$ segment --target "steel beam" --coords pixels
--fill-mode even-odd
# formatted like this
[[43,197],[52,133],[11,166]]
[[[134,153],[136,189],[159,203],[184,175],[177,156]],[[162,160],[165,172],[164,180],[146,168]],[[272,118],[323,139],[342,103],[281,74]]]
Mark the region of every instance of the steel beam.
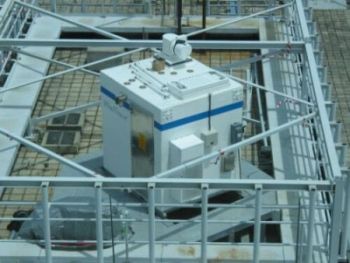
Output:
[[[90,39],[57,39],[53,40],[49,39],[22,39],[16,38],[12,39],[4,38],[0,40],[0,47],[31,46],[48,46],[73,48],[76,47],[113,47],[136,48],[162,48],[162,40],[122,40]],[[220,40],[190,40],[189,42],[193,49],[220,50],[248,50],[271,49],[280,49],[278,50],[289,48],[290,51],[297,51],[299,52],[304,51],[304,41],[294,41],[290,42],[284,41],[256,41],[242,40],[238,41]]]
[[167,178],[157,179],[149,177],[150,178],[125,178],[113,177],[115,178],[101,177],[97,178],[91,177],[56,177],[34,176],[22,176],[18,177],[8,177],[0,178],[0,186],[9,187],[40,187],[43,182],[48,182],[53,187],[94,187],[96,182],[102,183],[102,187],[119,188],[142,188],[147,189],[149,184],[155,184],[158,188],[181,189],[199,189],[200,185],[207,184],[211,190],[217,189],[226,190],[224,189],[239,190],[255,190],[255,185],[260,184],[264,190],[286,190],[309,191],[310,185],[314,186],[319,191],[332,191],[334,187],[334,183],[330,181],[308,180],[282,180],[258,179],[254,180],[248,179],[198,179],[182,178],[181,181],[176,178]]

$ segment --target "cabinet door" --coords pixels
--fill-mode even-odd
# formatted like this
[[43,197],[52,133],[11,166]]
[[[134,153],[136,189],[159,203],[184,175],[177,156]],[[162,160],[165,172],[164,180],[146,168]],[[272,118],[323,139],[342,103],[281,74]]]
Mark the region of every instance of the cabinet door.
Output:
[[137,177],[151,177],[154,173],[154,150],[153,127],[153,123],[154,121],[152,115],[141,109],[142,108],[134,107],[133,106],[131,116],[132,143],[132,176]]

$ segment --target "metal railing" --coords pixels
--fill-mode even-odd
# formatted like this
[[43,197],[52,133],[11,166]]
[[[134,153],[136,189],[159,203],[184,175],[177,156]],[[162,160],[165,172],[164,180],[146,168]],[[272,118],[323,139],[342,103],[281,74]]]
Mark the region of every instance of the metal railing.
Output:
[[[0,11],[0,16],[1,20],[0,25],[0,38],[24,38],[26,34],[29,29],[33,16],[32,10],[16,5],[11,1],[6,1],[3,7]],[[15,61],[16,56],[16,52],[8,50],[0,50],[0,87],[3,87],[5,84],[10,71]],[[35,4],[35,0],[26,0],[25,3]],[[9,8],[12,11],[8,11]]]
[[42,0],[37,2],[39,6],[57,13],[66,14],[73,14],[77,15],[82,14],[97,14],[124,15],[133,15],[148,14],[150,11],[150,1],[146,1],[142,0],[138,1],[130,0],[125,1],[113,0],[92,1],[86,0],[71,1],[59,0]]
[[[155,262],[157,257],[155,251],[157,245],[197,245],[201,247],[201,253],[199,259],[205,263],[208,258],[207,250],[211,245],[234,246],[250,246],[253,250],[250,256],[253,262],[259,262],[260,256],[259,246],[284,247],[293,247],[303,262],[312,262],[312,253],[319,253],[326,257],[338,247],[329,248],[327,243],[322,244],[318,243],[312,238],[317,227],[322,227],[328,232],[338,231],[332,228],[331,222],[323,221],[312,215],[320,211],[332,214],[331,220],[341,216],[341,211],[335,202],[342,202],[344,191],[344,182],[341,178],[335,183],[328,181],[309,180],[305,181],[285,180],[235,180],[183,179],[180,184],[177,179],[101,178],[72,178],[18,177],[1,180],[0,185],[9,188],[24,188],[38,189],[41,193],[41,204],[34,209],[42,209],[41,217],[33,219],[42,222],[44,238],[31,240],[13,239],[1,239],[2,247],[9,243],[33,242],[45,247],[46,253],[46,262],[52,262],[52,248],[61,244],[91,244],[96,246],[98,262],[102,262],[106,254],[104,248],[115,245],[120,258],[126,257],[131,258],[136,255],[132,252],[141,246],[146,246],[149,251],[149,255],[144,255],[145,261],[149,256],[149,262]],[[69,222],[91,222],[95,227],[96,239],[91,240],[57,239],[52,235],[50,225],[60,221]],[[299,237],[294,243],[275,242],[271,243],[263,242],[260,234],[263,228],[273,225],[277,226],[288,225],[298,229]],[[196,190],[202,195],[199,203],[158,203],[157,194],[159,190],[172,191],[177,189]],[[127,233],[118,240],[108,240],[103,237],[104,229],[113,222],[119,222],[128,228],[137,225],[138,231],[142,228],[146,231],[142,238],[139,234],[129,239]],[[52,211],[55,207],[82,206],[90,206],[95,205],[95,213],[90,217],[76,217],[58,218]],[[243,242],[235,240],[217,241],[214,237],[215,228],[222,233],[229,231],[236,232],[243,228],[252,228],[252,242]],[[309,196],[309,202],[305,206],[299,203],[279,204],[273,201],[275,195],[277,191],[295,192]],[[209,202],[211,191],[222,191],[249,192],[249,195],[234,202]],[[89,192],[95,203],[72,200],[49,200],[49,192],[56,191],[64,192],[68,196],[80,191]],[[158,216],[165,207],[170,210],[187,209],[197,209],[197,216],[183,219]],[[136,198],[131,201],[118,200],[113,193],[120,193],[126,190],[130,192],[137,192],[144,191],[147,201],[142,201]],[[285,209],[306,213],[310,216],[304,220],[300,217],[285,219],[275,216],[269,220],[268,213],[277,215]],[[4,201],[0,201],[0,207],[25,207],[32,208],[35,202],[21,201]],[[101,212],[112,207],[124,211],[121,217],[112,219]],[[328,205],[319,202],[316,196],[323,193],[327,193],[333,196],[333,202]],[[31,219],[2,216],[0,220],[4,222],[14,221],[27,221]],[[175,234],[182,230],[184,236],[187,230],[192,231],[193,238],[182,239]],[[102,196],[111,195],[113,199],[111,203]],[[241,217],[245,212],[246,218],[234,218],[235,213]],[[69,252],[64,253],[69,259]],[[143,213],[135,213],[134,209]],[[9,254],[13,259],[17,256]]]
[[[241,181],[182,180],[179,182],[175,179],[137,179],[75,178],[66,179],[62,178],[8,178],[0,181],[0,187],[33,187],[41,190],[43,217],[45,238],[39,241],[45,245],[47,262],[51,262],[52,256],[51,249],[53,243],[68,242],[77,242],[66,240],[56,240],[52,238],[50,224],[61,219],[50,216],[50,209],[55,206],[62,205],[53,201],[49,202],[49,187],[57,189],[64,187],[86,187],[94,191],[95,205],[95,216],[88,219],[95,222],[96,232],[96,240],[83,240],[97,245],[99,263],[102,262],[104,253],[103,247],[105,243],[111,244],[112,240],[103,240],[103,225],[109,220],[103,217],[102,212],[109,204],[102,201],[103,190],[120,189],[129,189],[133,191],[140,189],[147,193],[147,202],[136,202],[132,204],[119,203],[117,198],[113,205],[129,210],[134,206],[142,207],[147,209],[147,219],[134,218],[129,214],[128,218],[112,219],[112,221],[120,221],[127,225],[130,222],[147,224],[147,239],[128,240],[128,244],[148,245],[150,262],[154,262],[157,257],[155,250],[157,244],[165,245],[181,243],[199,245],[201,249],[201,259],[204,263],[208,256],[206,249],[213,243],[209,234],[210,224],[243,224],[253,226],[254,242],[249,244],[253,249],[252,258],[255,263],[260,259],[259,246],[264,245],[260,239],[260,233],[263,225],[276,224],[280,226],[285,224],[297,225],[298,238],[294,244],[273,244],[273,246],[291,246],[295,249],[298,262],[311,262],[314,252],[321,253],[333,263],[339,258],[340,223],[348,224],[349,210],[342,210],[343,205],[350,203],[349,196],[349,191],[344,191],[344,184],[349,190],[349,180],[345,180],[341,175],[336,156],[328,127],[327,115],[322,104],[320,79],[309,42],[311,37],[307,30],[308,22],[300,19],[303,8],[301,1],[297,1],[297,7],[292,13],[295,17],[295,23],[286,23],[292,30],[293,34],[287,41],[298,39],[305,40],[305,49],[300,57],[294,53],[296,73],[302,76],[301,80],[308,91],[308,98],[318,109],[316,118],[310,126],[310,132],[314,145],[314,155],[319,169],[313,180],[283,181]],[[161,240],[157,234],[157,225],[162,223],[179,224],[194,224],[200,228],[200,238],[191,241]],[[156,191],[176,188],[198,190],[201,194],[201,204],[158,204]],[[208,202],[210,190],[241,191],[250,191],[252,203],[248,205],[237,202],[230,204],[217,203],[212,205]],[[294,191],[308,201],[295,204],[281,205],[264,204],[264,194],[278,191]],[[200,216],[190,220],[174,219],[156,217],[156,212],[162,205],[175,209],[190,207],[200,209]],[[255,212],[252,218],[243,220],[218,219],[211,219],[209,208],[221,209],[222,207],[236,209],[240,208]],[[267,208],[279,211],[286,209],[297,209],[299,215],[297,220],[278,220],[268,221],[260,217]],[[17,22],[10,24],[6,22],[2,24],[1,33],[7,37],[19,37],[21,25],[25,25],[26,20],[22,18],[23,9],[18,9],[15,18]],[[316,243],[314,236],[316,232],[316,226],[325,233],[322,244]],[[20,201],[1,201],[0,206],[33,205]],[[80,166],[51,153],[51,157],[82,170]],[[342,253],[347,249],[346,238],[341,238]],[[2,221],[19,220],[12,217],[2,217]],[[85,169],[85,173],[94,176],[99,176],[92,171]],[[224,245],[240,245],[234,242],[220,242]],[[27,242],[24,240],[2,240],[5,242]],[[270,135],[265,135],[255,139],[263,139]],[[322,217],[315,216],[316,213],[326,215]],[[26,144],[32,148],[35,144]],[[25,13],[24,18],[31,18]],[[238,148],[243,145],[239,144],[234,146]],[[178,169],[186,169],[185,165]],[[6,17],[11,21],[12,17]]]
[[[40,0],[38,2],[39,6],[49,10],[63,14],[73,14],[77,15],[82,14],[90,14],[133,15],[153,15],[176,16],[176,1],[170,0],[159,1],[143,0],[136,1],[134,0],[121,1],[117,0],[104,0],[99,2],[86,0],[71,1],[57,0]],[[238,16],[245,15],[260,11],[271,7],[275,5],[275,1],[263,0],[208,0],[206,3],[207,16]],[[202,15],[202,2],[197,0],[182,1],[182,11],[184,16],[191,16]]]

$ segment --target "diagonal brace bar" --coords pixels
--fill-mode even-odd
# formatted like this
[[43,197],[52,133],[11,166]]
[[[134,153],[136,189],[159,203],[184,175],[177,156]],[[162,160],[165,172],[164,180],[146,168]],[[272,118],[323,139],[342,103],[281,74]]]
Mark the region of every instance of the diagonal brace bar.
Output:
[[193,160],[181,165],[175,167],[167,171],[157,174],[152,177],[153,179],[158,178],[170,177],[173,175],[183,171],[184,170],[190,168],[203,162],[208,161],[221,155],[226,152],[237,150],[243,147],[251,144],[261,140],[262,139],[270,136],[281,131],[289,128],[293,126],[304,122],[314,117],[317,113],[311,113],[283,124],[277,127],[267,130],[263,133],[258,134],[249,138],[234,144],[228,146],[222,149],[218,152],[213,152],[202,157]]
[[8,91],[23,87],[39,82],[55,77],[57,77],[65,74],[68,73],[80,70],[84,68],[102,63],[131,54],[145,50],[145,48],[140,48],[138,49],[126,52],[113,56],[96,61],[82,65],[72,68],[45,76],[38,79],[21,84],[18,85],[13,87],[8,88],[4,88],[0,90],[0,94]]
[[36,123],[54,118],[66,115],[70,113],[76,112],[80,112],[84,110],[89,108],[98,106],[100,105],[100,101],[94,101],[96,102],[92,102],[74,107],[68,108],[64,110],[51,113],[48,114],[43,116],[38,117],[34,117],[32,120],[32,124],[36,124]]
[[34,128],[37,123],[48,120],[58,117],[68,115],[66,114],[77,112],[81,112],[92,107],[95,107],[100,105],[100,101],[94,101],[96,102],[92,102],[74,107],[69,108],[61,111],[53,112],[43,116],[37,117],[32,118],[29,124],[29,134],[32,134]]
[[314,104],[305,100],[291,96],[287,94],[270,89],[267,88],[258,84],[248,81],[245,80],[231,75],[227,75],[227,77],[244,84],[250,85],[256,88],[278,95],[289,99],[293,101],[308,105],[309,106],[314,106]]
[[[6,48],[10,46],[42,46],[67,47],[71,48],[76,47],[80,48],[92,46],[97,47],[115,47],[136,48],[162,48],[162,40],[137,39],[129,40],[99,39],[38,39],[4,38],[0,39],[0,48]],[[292,42],[276,40],[259,41],[255,40],[190,40],[189,43],[193,49],[218,50],[248,50],[271,49],[281,50],[287,48],[291,51],[300,52],[304,51],[304,41],[292,41]]]
[[22,144],[33,150],[44,154],[78,171],[90,176],[101,178],[102,176],[98,174],[94,171],[87,168],[72,161],[59,155],[52,151],[45,148],[26,139],[22,137],[16,135],[5,129],[1,128],[0,129],[0,134],[2,134],[7,137],[21,143]]
[[[70,64],[53,59],[51,59],[45,58],[29,52],[23,50],[18,48],[9,48],[11,51],[22,54],[27,56],[32,57],[36,59],[48,62],[63,66],[69,68],[74,68],[75,66]],[[83,68],[78,70],[95,76],[100,76],[100,74],[96,72]]]

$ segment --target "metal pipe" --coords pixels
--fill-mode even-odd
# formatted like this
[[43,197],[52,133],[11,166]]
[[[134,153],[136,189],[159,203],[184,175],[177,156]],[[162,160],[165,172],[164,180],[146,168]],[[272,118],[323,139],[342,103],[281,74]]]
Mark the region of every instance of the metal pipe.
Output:
[[[35,58],[41,60],[52,63],[60,65],[66,67],[70,68],[74,68],[75,66],[53,59],[50,59],[39,56],[17,48],[9,48],[9,50],[18,53]],[[100,76],[100,74],[96,72],[89,70],[83,68],[83,69],[78,70],[95,76]]]
[[301,205],[300,198],[299,196],[298,207],[298,213],[297,220],[296,239],[295,256],[295,261],[296,263],[300,263],[300,257],[302,250],[301,251],[302,247],[301,245],[302,243],[302,233],[301,216]]
[[330,191],[334,190],[334,183],[329,180],[285,180],[255,179],[214,179],[200,179],[184,178],[180,181],[176,178],[165,178],[159,179],[150,177],[146,178],[129,178],[115,177],[111,178],[107,177],[67,177],[23,176],[16,177],[2,177],[0,181],[2,187],[40,187],[43,182],[48,182],[53,187],[94,187],[96,182],[101,182],[103,187],[128,189],[129,188],[144,188],[151,184],[156,184],[159,188],[176,189],[198,189],[198,185],[204,184],[208,184],[210,189],[233,190],[254,190],[255,184],[261,184],[264,190],[281,190],[308,191],[310,185],[315,186],[318,191]]
[[46,262],[48,263],[52,263],[51,244],[51,236],[50,225],[49,202],[48,185],[49,184],[44,182],[41,187],[42,193],[42,198],[43,214],[44,226],[45,246],[45,254]]
[[[157,248],[163,247],[167,245],[179,245],[182,247],[185,245],[194,245],[200,249],[200,242],[194,241],[173,241],[164,240],[157,242]],[[232,245],[237,246],[251,246],[251,243],[239,242],[208,242],[207,245],[210,246],[214,246],[217,250],[219,246],[230,246],[226,249],[232,249]],[[284,242],[282,243],[261,243],[260,246],[263,247],[271,247],[280,248],[295,247],[297,243],[289,242]],[[18,239],[0,239],[0,243],[23,243],[28,244],[28,240]],[[51,240],[58,244],[69,244],[81,242],[83,240]],[[148,240],[134,240],[128,242],[131,244],[148,245]],[[129,257],[136,260],[132,262],[144,262],[146,261],[141,261],[140,254],[135,258],[135,254]],[[96,240],[84,240],[84,243],[96,244]],[[283,255],[280,261],[274,260],[269,262],[285,262],[286,258]],[[179,261],[182,262],[189,262],[193,263],[195,261],[187,256],[188,261]],[[323,252],[326,250],[325,247],[320,246],[318,250]],[[102,243],[111,245],[112,241],[107,240]],[[123,241],[115,241],[116,244],[121,245],[125,242]],[[14,259],[13,254],[11,254],[11,258]],[[36,240],[36,242],[42,241],[44,240]],[[35,260],[39,256],[35,255]],[[146,254],[143,258],[148,258]],[[217,260],[217,258],[212,258],[213,260]],[[180,262],[178,261],[169,261],[172,262]],[[276,255],[276,253],[272,253],[270,254]],[[287,262],[294,262],[289,260]],[[282,250],[280,255],[283,253]],[[225,261],[228,262],[233,262],[231,261]],[[247,262],[246,260],[242,262]]]
[[315,211],[316,195],[316,191],[315,187],[311,186],[309,192],[309,206],[308,221],[307,234],[306,253],[306,257],[305,262],[308,263],[312,263],[313,257],[313,245],[314,231]]
[[344,182],[342,178],[340,177],[336,177],[335,180],[335,192],[333,202],[332,216],[330,229],[331,228],[330,238],[329,257],[329,261],[330,263],[334,263],[338,262],[339,254],[339,243],[341,222],[341,218],[343,203],[343,194],[344,188],[343,186]]
[[25,64],[16,59],[10,59],[10,62],[16,63],[17,65],[29,70],[34,71],[32,72],[37,73],[41,75],[44,75],[45,73],[40,71],[33,67]]
[[342,232],[341,241],[340,255],[342,259],[346,259],[349,246],[349,241],[350,241],[349,237],[350,233],[350,174],[347,174],[346,178],[345,193],[345,201],[344,206],[345,204],[343,220],[344,224]]
[[[207,224],[231,224],[229,225],[236,224],[254,224],[256,220],[231,220],[207,220]],[[155,222],[166,223],[202,223],[201,219],[160,219],[156,219]],[[73,218],[75,217],[69,218],[56,218],[51,217],[50,220],[52,222],[59,222],[63,221],[68,222],[73,222],[84,221],[95,222],[97,218]],[[277,224],[282,225],[292,225],[299,224],[292,221],[262,221],[261,219],[260,223],[267,225]],[[148,222],[148,219],[145,218],[143,219],[130,218],[126,219],[121,218],[119,219],[113,219],[112,222]],[[1,221],[10,221],[14,220],[23,221],[33,221],[33,218],[27,218],[19,219],[15,217],[1,217]],[[314,225],[323,226],[328,226],[328,222],[315,222]],[[309,222],[304,220],[299,223],[302,225],[307,225]],[[109,219],[104,219],[101,221],[110,223],[112,221]],[[252,205],[248,206],[248,205],[244,208],[252,208]],[[72,205],[68,201],[65,205]],[[235,209],[240,207],[229,207]],[[167,207],[171,207],[169,204]],[[177,208],[175,206],[171,208]],[[91,204],[85,205],[90,206]],[[13,203],[9,205],[14,205]],[[34,204],[38,204],[33,202]]]
[[305,100],[291,96],[287,94],[270,89],[267,88],[258,84],[233,76],[229,75],[227,75],[227,77],[244,84],[253,86],[254,87],[271,93],[274,94],[287,98],[293,101],[298,102],[305,104],[309,106],[314,106],[314,104]]
[[98,34],[109,38],[116,39],[126,40],[127,39],[122,37],[98,28],[77,22],[60,15],[35,6],[24,2],[18,1],[16,0],[15,3],[21,6],[23,6],[36,11],[55,18],[73,25],[89,30]]
[[23,87],[39,82],[55,77],[56,77],[72,72],[91,66],[99,64],[108,61],[124,56],[144,50],[144,48],[140,48],[138,49],[126,52],[113,56],[96,61],[82,65],[72,68],[45,76],[35,80],[30,81],[26,83],[20,84],[16,86],[13,87],[0,89],[0,94],[8,91]]
[[201,255],[201,262],[203,263],[207,263],[207,241],[208,233],[207,229],[208,223],[207,225],[208,213],[208,186],[207,184],[203,184],[201,188],[202,195],[201,206]]
[[96,239],[97,245],[96,243],[97,251],[98,263],[102,263],[104,262],[103,249],[103,231],[102,212],[102,184],[100,183],[96,183],[95,187],[95,191],[96,205],[95,203],[96,209]]
[[216,158],[220,155],[225,152],[232,151],[236,150],[244,146],[249,145],[258,141],[262,139],[272,135],[297,124],[304,122],[309,119],[314,117],[317,113],[311,113],[306,115],[274,128],[268,130],[267,129],[265,133],[261,133],[239,142],[221,149],[219,152],[214,152],[206,155],[200,158],[195,159],[186,163],[173,168],[161,173],[160,173],[150,178],[158,178],[167,177],[182,171],[186,169],[194,166],[205,161],[212,160],[210,159]]
[[125,232],[125,257],[126,263],[129,263],[129,245],[128,234],[129,226],[128,221],[129,223],[128,218],[128,213],[126,210],[124,215],[125,217],[125,226],[124,224],[125,229],[124,234]]
[[149,243],[149,262],[151,263],[155,263],[155,213],[155,184],[149,184],[148,187],[148,228],[149,240],[148,245]]
[[257,16],[275,11],[281,9],[285,8],[291,5],[292,5],[292,3],[288,3],[286,4],[272,8],[261,11],[247,16],[236,18],[220,24],[209,27],[186,34],[187,38],[188,37],[200,34],[214,29],[228,25],[246,20]]
[[70,167],[87,175],[95,177],[102,177],[102,176],[91,170],[85,167],[67,159],[59,155],[54,152],[47,149],[28,140],[14,134],[0,127],[0,134],[2,134],[24,145],[33,150],[44,154]]
[[260,249],[261,229],[261,216],[262,190],[262,186],[257,184],[256,186],[255,184],[255,214],[254,233],[254,240],[253,257],[253,261],[254,263],[258,263],[259,262],[260,254],[259,256]]
[[[91,46],[98,47],[114,47],[137,48],[143,47],[144,48],[162,48],[162,40],[125,40],[103,39],[31,39],[9,38],[0,38],[0,47],[19,46],[21,47],[26,46],[43,46],[66,47],[72,48],[75,47],[87,47]],[[190,40],[189,43],[193,49],[218,50],[237,50],[276,49],[280,50],[288,47],[291,52],[295,51],[300,52],[304,50],[304,41],[294,41],[290,42],[277,40],[273,41],[268,40],[264,41],[248,40],[194,40]]]
[[[174,203],[164,203],[156,205],[159,207],[165,207],[188,208],[201,208],[201,204],[196,204],[188,203],[184,204]],[[307,206],[301,205],[262,205],[262,209],[298,209],[298,210],[307,208]],[[251,204],[244,204],[246,205],[241,204],[239,205],[211,203],[212,204],[208,204],[208,208],[251,208]],[[33,206],[38,202],[30,201],[0,201],[0,205],[6,206],[10,205],[19,206],[24,205]],[[50,206],[64,206],[68,205],[75,206],[90,206],[90,202],[66,202],[54,201],[56,202],[51,202]],[[147,203],[141,202],[126,203],[113,203],[113,206],[118,207],[148,207]],[[330,209],[331,207],[327,205],[316,205],[315,209],[321,210]],[[283,222],[281,221],[273,221],[260,221],[266,224],[270,223],[274,224],[278,222]],[[284,220],[283,223],[298,224],[293,221],[288,221]],[[109,206],[110,203],[102,202],[102,206]],[[232,220],[225,220],[221,222],[235,222]],[[305,220],[301,223],[306,222]],[[317,222],[314,223],[317,224]]]
[[[207,225],[216,224],[229,225],[236,224],[240,225],[241,224],[254,224],[256,221],[248,220],[249,221],[243,220],[236,220],[232,221],[228,220],[223,221],[221,220],[209,220]],[[96,222],[96,218],[68,218],[70,219],[62,218],[50,218],[50,222]],[[159,219],[154,221],[157,223],[169,223],[173,224],[182,223],[197,224],[201,224],[201,220],[185,220],[187,219],[181,220],[161,220]],[[278,221],[260,221],[261,224],[268,225],[277,224],[283,226],[294,227],[295,223],[290,222]],[[146,223],[149,221],[146,219],[128,219],[123,221],[129,223]],[[16,220],[19,221],[18,218],[12,217],[10,218],[6,217],[1,219],[3,222]],[[313,225],[323,227],[328,227],[327,222],[321,223],[318,222]],[[124,244],[126,248],[125,253],[127,259],[127,251],[131,249],[128,248],[129,241],[124,240]],[[30,221],[34,220],[30,218],[25,219],[19,220],[23,222]],[[303,220],[301,223],[302,226],[307,226],[308,222]],[[113,222],[121,222],[120,219],[113,219]],[[102,221],[107,223],[108,219],[105,219]],[[51,240],[51,242],[55,242],[58,240]],[[158,241],[155,243],[160,243],[163,241]],[[302,244],[301,246],[307,246]],[[260,247],[262,244],[260,242]],[[93,241],[96,243],[96,240]],[[297,240],[296,245],[297,247]],[[205,243],[208,244],[209,242]],[[200,243],[202,242],[197,242]]]
[[260,125],[261,124],[259,120],[254,119],[246,117],[243,117],[243,120],[254,123]]

